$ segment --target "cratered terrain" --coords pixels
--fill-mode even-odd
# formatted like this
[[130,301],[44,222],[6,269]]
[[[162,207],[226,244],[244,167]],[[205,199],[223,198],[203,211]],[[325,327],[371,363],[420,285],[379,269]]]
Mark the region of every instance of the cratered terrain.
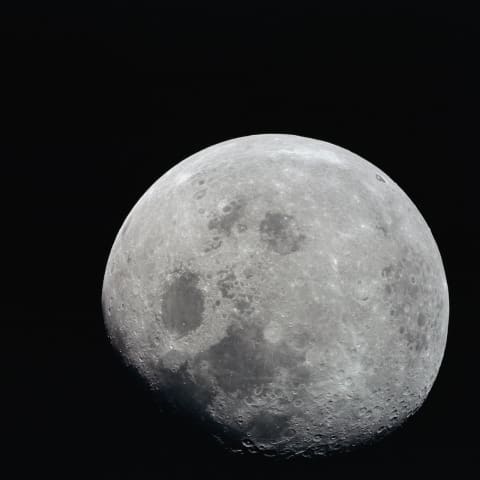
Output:
[[439,250],[425,219],[401,188],[380,169],[348,150],[320,140],[285,134],[261,134],[236,138],[208,147],[175,165],[153,184],[129,213],[113,244],[104,276],[102,303],[108,336],[125,361],[149,386],[168,409],[192,417],[208,435],[216,438],[229,452],[257,452],[276,457],[312,456],[347,450],[379,438],[398,427],[422,405],[438,373],[446,345],[449,309],[447,282]]

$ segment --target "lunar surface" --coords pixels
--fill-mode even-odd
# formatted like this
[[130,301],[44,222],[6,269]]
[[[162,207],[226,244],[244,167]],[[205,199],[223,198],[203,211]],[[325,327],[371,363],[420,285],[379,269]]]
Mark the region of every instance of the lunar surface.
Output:
[[205,148],[171,168],[148,189],[126,218],[114,242],[105,272],[102,300],[106,329],[114,346],[169,410],[188,416],[229,451],[279,457],[326,455],[366,444],[395,429],[421,407],[437,375],[446,345],[449,310],[448,288],[439,249],[424,218],[402,189],[380,169],[348,150],[320,140],[285,134],[262,134],[236,138]]

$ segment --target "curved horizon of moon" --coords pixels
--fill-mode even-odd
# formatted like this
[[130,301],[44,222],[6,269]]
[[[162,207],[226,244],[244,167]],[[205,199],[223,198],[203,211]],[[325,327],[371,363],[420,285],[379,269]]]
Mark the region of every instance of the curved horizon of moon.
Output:
[[231,139],[203,149],[170,169],[147,190],[128,215],[112,245],[103,283],[102,304],[107,332],[114,346],[168,409],[189,416],[231,452],[253,452],[282,457],[323,455],[369,443],[394,430],[420,408],[436,379],[446,347],[449,311],[448,287],[440,253],[427,223],[411,200],[391,178],[371,163],[345,149],[316,139],[284,134],[260,134]]

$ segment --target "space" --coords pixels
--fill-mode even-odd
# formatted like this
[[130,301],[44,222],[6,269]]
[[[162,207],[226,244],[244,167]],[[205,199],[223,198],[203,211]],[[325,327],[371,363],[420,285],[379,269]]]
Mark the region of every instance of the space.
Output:
[[[418,6],[399,2],[281,4],[277,2],[177,4],[120,1],[116,2],[48,2],[6,6],[0,22],[4,48],[3,70],[6,81],[2,149],[5,168],[7,229],[6,270],[8,289],[4,331],[3,391],[7,400],[5,469],[21,476],[41,472],[65,476],[86,475],[191,478],[305,478],[314,475],[424,476],[446,472],[465,473],[475,466],[478,447],[476,396],[478,326],[475,293],[479,227],[476,167],[477,78],[474,66],[475,16],[457,5]],[[278,404],[277,396],[235,370],[237,345],[250,340],[239,335],[238,324],[221,320],[230,306],[245,320],[258,316],[263,331],[249,330],[261,363],[260,374],[275,378],[277,393],[284,370],[308,383],[319,367],[300,370],[307,355],[316,366],[310,325],[284,333],[285,325],[269,321],[268,312],[300,312],[306,319],[314,307],[303,301],[317,270],[341,268],[346,243],[327,230],[316,230],[313,202],[324,193],[313,181],[318,172],[308,172],[311,183],[300,181],[286,156],[272,168],[233,162],[225,176],[171,168],[208,147],[256,135],[259,143],[294,138],[303,147],[315,138],[344,148],[373,163],[365,185],[389,191],[391,179],[406,193],[426,221],[438,247],[448,284],[449,313],[445,355],[424,404],[398,428],[371,444],[326,458],[263,456],[248,446],[245,456],[223,450],[195,419],[160,405],[139,377],[136,352],[126,364],[118,352],[126,349],[124,339],[103,319],[108,305],[101,295],[106,270],[124,281],[124,263],[148,276],[147,248],[131,246],[165,227],[168,248],[154,251],[171,273],[151,287],[165,293],[151,297],[164,303],[166,329],[177,346],[187,341],[201,376],[205,364],[224,393],[261,391]],[[382,194],[373,235],[363,244],[382,288],[382,295],[361,289],[362,272],[344,274],[352,279],[351,310],[362,319],[365,300],[399,316],[395,295],[404,287],[413,295],[434,279],[437,253],[428,232],[408,209],[389,209],[397,194]],[[404,378],[387,359],[434,351],[433,365],[438,363],[446,330],[425,337],[430,320],[415,310],[414,332],[403,327],[386,350],[368,353],[369,361],[383,359],[381,379]],[[262,424],[254,425],[246,408],[236,414],[260,439],[278,430],[287,439],[297,434],[288,422],[298,411],[316,449],[321,447],[308,397],[290,398],[291,388],[283,387],[287,406],[273,420],[269,408],[262,407]],[[402,266],[379,259],[394,229],[387,218],[394,211],[400,212],[394,222],[411,222],[424,244],[429,274],[414,250],[402,249]],[[147,190],[168,171],[178,187],[158,195],[155,213],[135,206],[146,227],[128,214]],[[333,217],[329,228],[343,227],[348,220],[369,222],[368,210],[355,210],[355,197],[348,194],[348,206]],[[168,394],[211,404],[211,390],[177,385]],[[303,199],[291,201],[286,189],[277,199],[278,182],[302,182]],[[346,434],[355,435],[344,414],[360,407],[352,402],[333,412]],[[313,251],[311,240],[318,237],[325,248],[336,252],[334,267]],[[189,265],[171,263],[167,252],[172,246],[188,253]],[[117,235],[123,238],[115,270],[106,265]],[[193,314],[200,311],[218,317],[222,335]],[[329,300],[322,298],[322,312],[346,304],[347,299],[336,300],[334,286]],[[255,179],[270,204],[255,196],[242,172]],[[197,285],[217,287],[218,297],[198,297]],[[162,356],[163,365],[180,365],[186,360],[177,353]],[[256,295],[268,276],[273,289],[268,301]],[[393,278],[402,267],[414,281],[404,285]],[[133,298],[118,293],[118,304],[138,306]],[[190,298],[193,310],[178,299],[176,289]],[[163,346],[165,330],[151,333]],[[415,372],[404,380],[416,390]],[[243,250],[235,259],[235,245],[242,240]],[[291,278],[297,266],[306,277]],[[185,320],[179,324],[173,319],[177,310]],[[445,304],[440,302],[434,307],[445,314]],[[109,299],[118,292],[108,284]],[[246,363],[245,372],[260,367]],[[425,382],[434,378],[426,368]],[[351,336],[351,324],[341,334]],[[147,378],[159,370],[144,370]]]

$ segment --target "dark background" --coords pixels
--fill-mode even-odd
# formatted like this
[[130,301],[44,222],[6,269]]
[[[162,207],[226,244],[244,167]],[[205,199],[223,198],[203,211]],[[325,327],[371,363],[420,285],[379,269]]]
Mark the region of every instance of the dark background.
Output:
[[[7,445],[1,470],[60,473],[65,476],[129,473],[130,478],[187,478],[202,476],[230,478],[308,478],[342,473],[358,475],[440,473],[451,467],[459,474],[475,463],[478,446],[478,357],[479,309],[474,307],[478,278],[476,267],[479,233],[477,162],[478,83],[477,15],[457,2],[416,6],[392,2],[276,3],[122,1],[96,2],[28,2],[2,7],[1,28],[2,116],[4,120],[1,143],[5,218],[3,274],[7,284],[2,331],[2,396],[8,400],[2,428]],[[233,459],[222,454],[189,425],[158,414],[149,395],[124,368],[106,339],[100,307],[101,284],[109,250],[125,216],[148,187],[169,168],[202,148],[230,138],[255,133],[289,133],[327,140],[360,154],[390,175],[414,201],[430,226],[442,254],[450,290],[450,323],[447,349],[439,376],[424,406],[405,427],[376,447],[342,458],[312,463],[300,460],[285,465],[270,461]]]

